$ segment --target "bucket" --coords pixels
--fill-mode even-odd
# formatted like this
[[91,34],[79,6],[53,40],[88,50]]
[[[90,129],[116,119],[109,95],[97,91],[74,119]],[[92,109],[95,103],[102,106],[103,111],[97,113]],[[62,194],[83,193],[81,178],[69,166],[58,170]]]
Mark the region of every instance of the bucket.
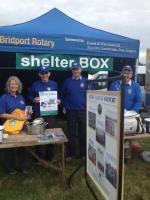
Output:
[[30,134],[38,134],[46,132],[45,131],[45,125],[44,124],[38,125],[32,124],[34,125],[30,124],[26,124],[27,129],[27,133]]
[[146,133],[150,133],[150,118],[145,118],[146,129]]
[[32,122],[26,122],[26,127],[28,135],[29,134],[41,134],[45,132],[45,128],[48,123],[46,122],[45,122],[41,124],[36,124]]

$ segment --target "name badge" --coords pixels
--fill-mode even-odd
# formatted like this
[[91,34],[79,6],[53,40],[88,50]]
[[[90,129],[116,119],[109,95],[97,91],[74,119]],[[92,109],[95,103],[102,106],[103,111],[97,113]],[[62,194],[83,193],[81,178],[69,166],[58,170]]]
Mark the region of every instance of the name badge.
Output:
[[52,89],[49,87],[47,87],[47,91],[50,91]]
[[84,83],[81,83],[80,86],[82,89],[84,87]]
[[24,101],[20,101],[21,104],[25,104]]
[[128,94],[131,94],[132,93],[132,89],[128,89]]

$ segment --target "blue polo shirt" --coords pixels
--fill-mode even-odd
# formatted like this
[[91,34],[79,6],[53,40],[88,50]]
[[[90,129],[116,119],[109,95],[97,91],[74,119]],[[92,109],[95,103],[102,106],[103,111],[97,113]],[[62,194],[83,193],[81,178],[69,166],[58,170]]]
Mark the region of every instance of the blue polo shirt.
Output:
[[[39,92],[42,91],[58,91],[58,87],[57,83],[51,80],[50,80],[47,82],[37,81],[33,83],[29,91],[29,99],[32,103],[35,97],[39,97]],[[33,108],[36,115],[40,115],[40,107],[39,103],[34,103]]]
[[[142,96],[140,87],[138,83],[132,80],[131,83],[132,84],[126,84],[125,87],[125,97],[124,102],[125,100],[124,105],[125,109],[129,110],[133,110],[137,112],[138,112],[142,104]],[[109,89],[110,90],[115,91],[119,91],[121,88],[121,83],[120,81],[116,81],[112,83]]]
[[17,109],[25,110],[26,104],[25,106],[25,101],[22,95],[21,94],[17,94],[17,96],[15,97],[13,96],[9,93],[5,93],[5,94],[1,96],[0,101],[0,114],[6,113],[9,114],[16,109]]
[[82,77],[79,77],[81,78],[77,80],[72,77],[71,77],[69,78],[68,78],[64,81],[63,86],[61,90],[61,95],[62,107],[67,109],[68,110],[85,110],[86,106],[86,78]]

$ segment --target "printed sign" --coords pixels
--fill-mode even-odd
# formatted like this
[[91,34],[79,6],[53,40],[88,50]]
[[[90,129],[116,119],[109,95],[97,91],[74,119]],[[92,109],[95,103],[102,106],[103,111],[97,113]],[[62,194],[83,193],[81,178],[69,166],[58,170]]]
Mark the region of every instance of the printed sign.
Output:
[[55,42],[54,40],[39,38],[35,37],[29,38],[31,37],[17,37],[14,35],[15,36],[10,36],[0,35],[0,44],[11,45],[20,46],[18,45],[25,46],[31,46],[29,45],[35,46],[48,47],[52,49],[53,47],[54,49]]
[[120,93],[116,92],[114,95],[114,92],[100,91],[87,91],[87,162],[87,173],[92,180],[96,185],[97,187],[102,193],[107,200],[118,200],[118,189],[119,185],[118,183],[119,177],[123,175],[119,173],[119,156],[120,134]]
[[38,67],[43,66],[49,67],[50,70],[65,71],[71,70],[70,69],[71,67],[73,62],[77,62],[80,63],[81,67],[82,67],[83,71],[112,71],[113,69],[113,58],[103,57],[96,57],[82,56],[68,55],[40,54],[27,54],[17,53],[16,56],[16,67],[17,69],[32,70],[38,69]]
[[41,91],[40,93],[39,91],[40,103],[40,112],[41,116],[53,115],[57,115],[58,113],[57,97],[57,91]]

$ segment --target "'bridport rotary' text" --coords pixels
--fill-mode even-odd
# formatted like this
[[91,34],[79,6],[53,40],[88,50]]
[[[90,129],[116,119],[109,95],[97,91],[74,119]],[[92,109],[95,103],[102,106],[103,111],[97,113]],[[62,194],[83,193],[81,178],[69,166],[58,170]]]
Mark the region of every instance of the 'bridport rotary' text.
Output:
[[55,42],[52,40],[46,40],[42,38],[38,39],[40,38],[28,38],[30,37],[26,38],[20,38],[13,36],[7,36],[7,37],[0,35],[0,44],[6,44],[17,45],[15,46],[20,45],[29,45],[42,46],[52,48],[54,48]]

